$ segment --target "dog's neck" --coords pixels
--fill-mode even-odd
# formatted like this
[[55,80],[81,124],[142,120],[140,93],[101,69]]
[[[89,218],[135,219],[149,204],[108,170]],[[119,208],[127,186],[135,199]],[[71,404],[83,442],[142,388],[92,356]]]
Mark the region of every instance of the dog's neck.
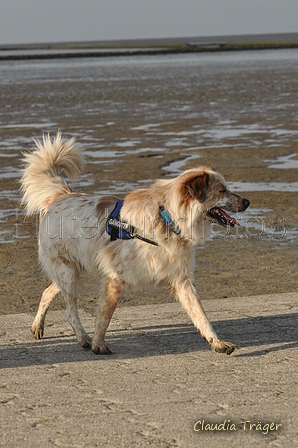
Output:
[[174,233],[178,236],[182,235],[181,234],[181,230],[178,225],[178,224],[173,221],[170,214],[169,213],[165,208],[163,205],[159,205],[159,208],[160,214],[167,227]]

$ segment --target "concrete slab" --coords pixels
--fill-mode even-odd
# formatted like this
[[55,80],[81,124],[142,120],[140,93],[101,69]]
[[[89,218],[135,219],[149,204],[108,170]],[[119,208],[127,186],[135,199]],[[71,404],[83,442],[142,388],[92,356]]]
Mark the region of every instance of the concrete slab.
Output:
[[[288,447],[298,446],[297,354],[298,350],[298,294],[274,295],[204,301],[204,307],[217,332],[223,339],[236,343],[239,348],[230,357],[210,351],[209,346],[198,334],[179,304],[154,305],[120,308],[116,312],[107,336],[107,342],[114,354],[107,357],[97,356],[79,347],[63,312],[48,312],[44,339],[40,341],[31,340],[30,331],[33,315],[25,314],[0,316],[0,446],[87,447],[253,447],[257,446]],[[88,332],[93,332],[94,318],[81,310],[82,322]]]

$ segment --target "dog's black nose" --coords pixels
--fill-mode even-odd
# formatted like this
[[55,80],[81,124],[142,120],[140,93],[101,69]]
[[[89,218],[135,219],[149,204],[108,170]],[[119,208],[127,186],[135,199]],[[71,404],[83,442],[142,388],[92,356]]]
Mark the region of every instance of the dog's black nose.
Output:
[[249,200],[244,198],[243,201],[243,207],[245,211],[249,206],[250,204],[250,201]]

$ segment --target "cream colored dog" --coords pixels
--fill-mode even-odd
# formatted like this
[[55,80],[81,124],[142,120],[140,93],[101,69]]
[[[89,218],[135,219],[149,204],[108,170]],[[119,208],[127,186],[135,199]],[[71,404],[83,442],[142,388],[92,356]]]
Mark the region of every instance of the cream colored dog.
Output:
[[[242,212],[249,206],[249,201],[230,192],[223,177],[209,167],[200,167],[186,171],[174,179],[156,181],[149,186],[126,194],[119,216],[113,217],[114,235],[111,239],[107,233],[107,220],[120,198],[112,196],[103,196],[74,193],[62,177],[63,171],[71,179],[77,178],[84,166],[83,150],[73,140],[63,141],[59,133],[54,140],[44,136],[43,142],[36,142],[37,150],[25,155],[26,166],[22,179],[23,203],[26,207],[27,215],[40,212],[39,258],[44,270],[53,283],[44,291],[31,331],[37,340],[43,337],[46,312],[57,293],[61,291],[66,303],[66,314],[80,345],[84,348],[91,348],[95,354],[108,354],[112,352],[105,342],[105,334],[116,306],[122,294],[129,290],[139,290],[149,286],[168,285],[192,319],[194,324],[215,351],[230,354],[236,349],[233,344],[220,340],[208,320],[196,292],[193,282],[193,275],[195,267],[195,246],[203,244],[209,233],[212,220],[224,226],[238,225],[237,221],[225,212]],[[85,271],[98,275],[100,270],[104,276],[93,340],[88,336],[80,321],[77,306],[76,290],[79,277]],[[117,226],[125,228],[129,239],[118,239]]]

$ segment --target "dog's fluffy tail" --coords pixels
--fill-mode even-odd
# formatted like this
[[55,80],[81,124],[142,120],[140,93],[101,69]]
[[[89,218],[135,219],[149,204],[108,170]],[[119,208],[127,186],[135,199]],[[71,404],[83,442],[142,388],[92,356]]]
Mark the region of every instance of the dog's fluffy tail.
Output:
[[84,168],[84,159],[81,146],[76,143],[74,138],[64,142],[59,131],[57,135],[52,141],[49,135],[43,137],[43,142],[35,141],[37,148],[34,152],[24,154],[23,160],[26,164],[21,181],[21,190],[23,194],[22,203],[25,207],[27,215],[31,215],[38,212],[42,215],[46,213],[51,204],[59,197],[65,194],[71,193],[71,189],[61,175],[65,172],[70,180],[76,179]]

